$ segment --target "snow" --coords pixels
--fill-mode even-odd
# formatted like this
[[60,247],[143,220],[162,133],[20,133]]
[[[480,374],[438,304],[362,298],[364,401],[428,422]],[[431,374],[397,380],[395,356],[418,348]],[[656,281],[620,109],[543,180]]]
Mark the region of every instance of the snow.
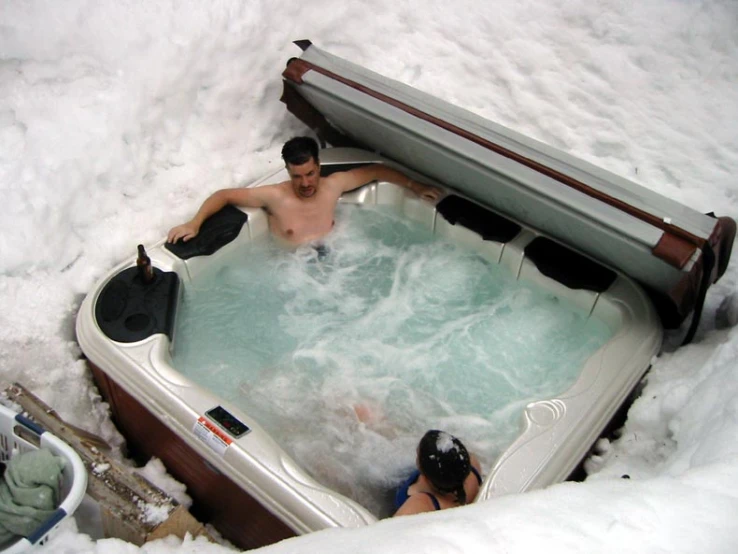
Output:
[[108,471],[110,468],[110,464],[104,463],[102,464],[93,465],[92,470],[93,473],[97,475],[101,475]]
[[[74,338],[74,315],[84,294],[112,266],[190,216],[210,191],[257,178],[278,166],[281,143],[305,129],[280,104],[280,72],[289,57],[300,55],[292,40],[308,38],[321,47],[599,165],[698,210],[738,218],[738,197],[734,174],[738,159],[738,5],[732,0],[567,0],[438,1],[374,0],[356,4],[334,0],[297,1],[34,1],[6,0],[0,4],[0,253],[0,388],[18,380],[74,424],[102,436],[116,447],[122,443],[93,384]],[[388,520],[366,528],[327,530],[266,547],[263,552],[533,552],[733,552],[738,541],[738,383],[735,377],[738,334],[736,327],[738,265],[735,260],[722,280],[710,289],[694,344],[677,349],[678,333],[669,339],[616,442],[601,441],[587,464],[590,475],[584,483],[567,483],[452,510]],[[87,534],[95,517],[82,508],[41,551],[109,554],[195,552],[202,554],[231,552],[226,546],[171,537],[139,547],[114,539],[96,539]],[[151,471],[167,480],[162,468]]]
[[188,508],[192,505],[192,500],[186,492],[186,486],[177,481],[166,473],[166,469],[163,463],[158,458],[151,458],[145,466],[136,470],[137,473],[149,481],[156,484],[158,488],[177,501],[177,503]]
[[453,448],[458,450],[455,444],[451,435],[445,432],[440,432],[438,436],[436,446],[438,451],[445,453],[449,452]]

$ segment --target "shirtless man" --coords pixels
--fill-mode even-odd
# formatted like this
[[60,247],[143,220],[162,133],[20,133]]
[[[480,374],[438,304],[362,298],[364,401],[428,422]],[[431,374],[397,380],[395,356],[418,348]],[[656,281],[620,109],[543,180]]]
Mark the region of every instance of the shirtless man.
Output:
[[319,239],[329,233],[334,225],[334,213],[339,197],[345,193],[372,181],[387,181],[411,190],[426,200],[435,201],[440,197],[440,190],[419,183],[398,171],[382,165],[370,165],[321,178],[317,143],[311,137],[296,137],[285,143],[282,153],[290,179],[281,183],[251,188],[236,188],[219,190],[206,199],[191,221],[170,229],[167,242],[187,241],[197,236],[202,222],[228,204],[239,206],[265,209],[272,234],[290,245],[295,246]]

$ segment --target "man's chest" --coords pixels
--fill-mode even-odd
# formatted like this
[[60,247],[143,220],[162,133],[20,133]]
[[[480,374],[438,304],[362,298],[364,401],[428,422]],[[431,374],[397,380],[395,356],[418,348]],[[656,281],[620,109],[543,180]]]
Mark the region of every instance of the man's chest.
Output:
[[327,220],[332,221],[336,205],[338,199],[325,194],[325,196],[307,201],[294,200],[285,204],[279,212],[274,214],[282,221],[291,223],[296,225]]

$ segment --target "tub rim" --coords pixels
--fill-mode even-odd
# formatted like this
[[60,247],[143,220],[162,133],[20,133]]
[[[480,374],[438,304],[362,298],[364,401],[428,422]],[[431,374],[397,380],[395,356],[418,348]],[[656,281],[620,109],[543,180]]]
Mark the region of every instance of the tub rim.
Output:
[[[330,527],[366,525],[378,519],[357,502],[327,488],[306,474],[249,415],[178,373],[171,363],[169,338],[157,334],[136,343],[119,343],[104,337],[94,317],[94,306],[105,284],[120,271],[135,265],[135,255],[117,265],[100,279],[80,307],[76,325],[78,340],[86,357],[192,447],[200,450],[206,461],[221,470],[298,534]],[[476,501],[544,486],[563,480],[582,459],[619,406],[641,378],[661,346],[662,329],[655,311],[644,291],[631,279],[615,269],[618,277],[610,290],[596,296],[590,312],[610,325],[620,328],[609,342],[589,357],[572,387],[554,398],[537,400],[524,408],[521,434],[498,458],[488,473]],[[252,431],[227,448],[222,456],[205,447],[192,431],[206,411],[219,404],[250,426]],[[430,224],[435,232],[440,225],[435,208],[390,183],[370,184],[341,198],[342,202],[385,203],[388,198],[401,202],[405,215]],[[547,236],[524,225],[524,237],[503,246],[496,261],[517,272],[517,277],[554,289],[560,295],[571,295],[566,288],[540,273],[517,251],[536,236]],[[215,259],[183,261],[163,248],[164,238],[148,250],[153,263],[162,270],[176,272],[185,283]],[[334,149],[321,151],[322,164],[384,162],[426,182],[430,181],[378,155],[354,149]],[[250,217],[236,242],[223,248],[221,256],[245,240],[254,240],[268,231],[262,210],[242,209]],[[603,395],[614,387],[619,387],[606,404],[593,407],[586,395]],[[257,186],[273,180],[283,168],[249,185]],[[446,231],[470,241],[469,231],[461,228]],[[163,388],[165,403],[153,398],[154,385]],[[610,368],[606,375],[603,366]]]

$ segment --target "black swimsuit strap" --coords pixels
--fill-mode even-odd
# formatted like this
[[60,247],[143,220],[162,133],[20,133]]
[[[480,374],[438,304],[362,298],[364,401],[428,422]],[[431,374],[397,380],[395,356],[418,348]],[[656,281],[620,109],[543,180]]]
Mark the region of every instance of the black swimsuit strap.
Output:
[[481,487],[482,482],[482,478],[480,474],[477,469],[473,466],[471,466],[471,470],[476,477],[478,481],[478,483]]
[[436,511],[440,510],[440,504],[438,500],[432,493],[423,491],[422,493],[427,495],[431,500],[434,506]]

